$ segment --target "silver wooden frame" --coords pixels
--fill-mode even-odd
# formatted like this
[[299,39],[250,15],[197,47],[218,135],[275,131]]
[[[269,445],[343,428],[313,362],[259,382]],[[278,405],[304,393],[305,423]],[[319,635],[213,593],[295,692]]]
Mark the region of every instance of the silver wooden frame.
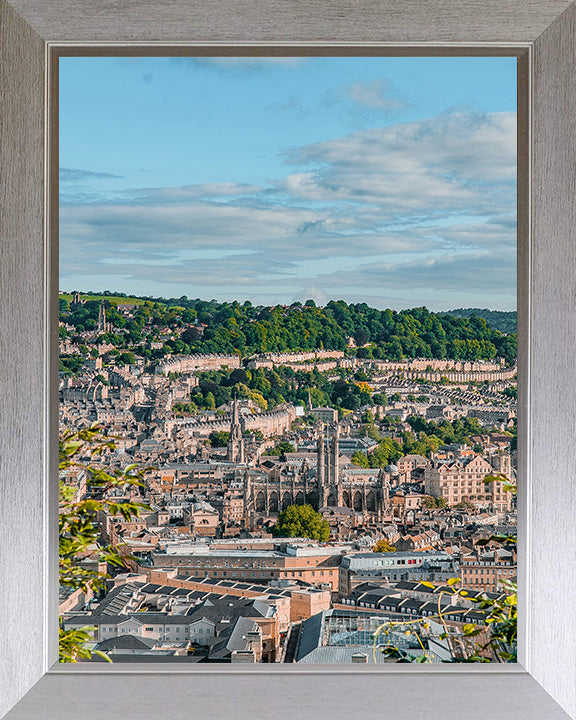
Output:
[[[574,450],[576,366],[573,358],[576,341],[575,289],[576,181],[576,4],[563,0],[453,0],[449,4],[432,0],[265,0],[139,0],[0,0],[0,576],[2,583],[0,619],[0,715],[13,720],[131,720],[139,717],[228,719],[253,717],[350,718],[372,714],[384,718],[551,720],[576,716],[576,626],[573,609],[576,592],[576,454]],[[513,666],[394,666],[379,668],[272,666],[180,669],[161,667],[52,667],[56,656],[56,496],[48,474],[56,465],[54,437],[57,417],[53,395],[57,338],[50,330],[57,322],[56,303],[49,301],[57,289],[56,212],[49,213],[57,168],[55,139],[48,110],[53,101],[47,70],[56,48],[93,47],[116,43],[127,49],[139,43],[160,52],[179,43],[229,46],[240,55],[246,45],[271,46],[282,52],[295,45],[314,47],[384,46],[434,52],[434,48],[518,54],[529,66],[530,82],[522,101],[529,105],[530,124],[520,141],[529,146],[526,186],[519,207],[519,236],[527,239],[519,249],[520,386],[522,461],[522,573],[523,601],[521,663]]]

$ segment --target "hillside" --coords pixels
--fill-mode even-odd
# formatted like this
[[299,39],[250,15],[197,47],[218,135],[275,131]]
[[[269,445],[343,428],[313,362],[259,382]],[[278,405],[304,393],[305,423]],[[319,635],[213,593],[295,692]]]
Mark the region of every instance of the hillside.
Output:
[[488,325],[492,328],[504,333],[517,333],[517,311],[496,311],[487,309],[473,308],[462,308],[448,311],[444,313],[454,317],[463,318],[470,318],[474,316],[485,319]]
[[[248,302],[222,303],[182,297],[174,300],[164,299],[155,302],[148,298],[127,298],[119,294],[91,295],[86,303],[75,308],[61,296],[60,318],[79,332],[95,330],[101,297],[105,299],[107,319],[122,333],[104,333],[104,340],[124,349],[143,341],[163,341],[163,353],[239,353],[244,357],[257,353],[322,349],[346,349],[362,358],[401,360],[407,358],[444,358],[468,360],[489,359],[499,356],[510,362],[516,358],[516,338],[514,334],[507,335],[489,326],[485,320],[478,317],[468,318],[430,312],[426,307],[400,311],[375,309],[364,303],[348,304],[343,301],[331,301],[324,307],[318,307],[310,300],[303,304],[296,302],[289,306],[255,306]],[[128,304],[137,300],[141,301],[129,317],[122,316],[114,307],[118,302]]]
[[[145,303],[146,299],[141,297],[121,295],[115,294],[79,293],[80,299],[87,301],[99,301],[103,299],[113,304],[124,304],[141,305]],[[62,299],[70,303],[73,297],[72,293],[59,293],[59,299]]]

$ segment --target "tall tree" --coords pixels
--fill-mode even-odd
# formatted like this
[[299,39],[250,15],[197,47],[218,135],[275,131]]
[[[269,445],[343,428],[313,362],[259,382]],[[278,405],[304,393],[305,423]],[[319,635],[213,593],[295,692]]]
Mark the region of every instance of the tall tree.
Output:
[[327,521],[309,505],[290,505],[286,509],[279,513],[277,525],[273,529],[273,534],[278,537],[296,537],[307,538],[324,542],[328,542],[330,538],[330,530]]

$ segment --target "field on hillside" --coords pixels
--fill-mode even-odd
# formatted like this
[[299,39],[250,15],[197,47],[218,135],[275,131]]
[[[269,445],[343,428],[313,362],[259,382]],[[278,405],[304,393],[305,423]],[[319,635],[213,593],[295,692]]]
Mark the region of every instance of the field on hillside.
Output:
[[[126,297],[110,295],[92,295],[80,294],[80,299],[85,300],[90,300],[99,301],[103,299],[115,304],[127,304],[140,305],[144,304],[147,300],[136,297]],[[59,294],[59,299],[64,299],[71,302],[73,295],[70,293]]]

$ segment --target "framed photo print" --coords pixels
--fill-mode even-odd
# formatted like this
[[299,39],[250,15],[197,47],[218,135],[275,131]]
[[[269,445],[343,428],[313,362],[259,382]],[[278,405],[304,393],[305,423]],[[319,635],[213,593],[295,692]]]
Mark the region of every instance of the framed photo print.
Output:
[[145,711],[163,717],[342,717],[377,711],[382,717],[576,718],[576,634],[569,620],[576,582],[573,465],[573,297],[575,12],[572,3],[479,7],[462,1],[440,11],[430,4],[296,7],[277,6],[115,5],[58,0],[48,8],[15,0],[0,0],[1,308],[1,571],[5,581],[0,712],[8,718],[137,718]]
[[[77,543],[61,562],[61,661],[93,661],[204,664],[370,664],[386,662],[516,662],[516,635],[517,337],[516,326],[517,84],[528,67],[515,56],[332,56],[325,47],[320,54],[265,56],[59,57],[59,425],[61,437],[61,534]],[[65,641],[88,626],[97,628],[75,649]],[[79,514],[94,526],[88,537],[73,535]],[[483,615],[503,622],[498,632],[475,622]],[[128,464],[142,468],[135,485],[124,472]],[[106,572],[87,567],[88,559],[108,565]],[[112,569],[111,547],[122,554]],[[157,169],[141,170],[143,156]]]

